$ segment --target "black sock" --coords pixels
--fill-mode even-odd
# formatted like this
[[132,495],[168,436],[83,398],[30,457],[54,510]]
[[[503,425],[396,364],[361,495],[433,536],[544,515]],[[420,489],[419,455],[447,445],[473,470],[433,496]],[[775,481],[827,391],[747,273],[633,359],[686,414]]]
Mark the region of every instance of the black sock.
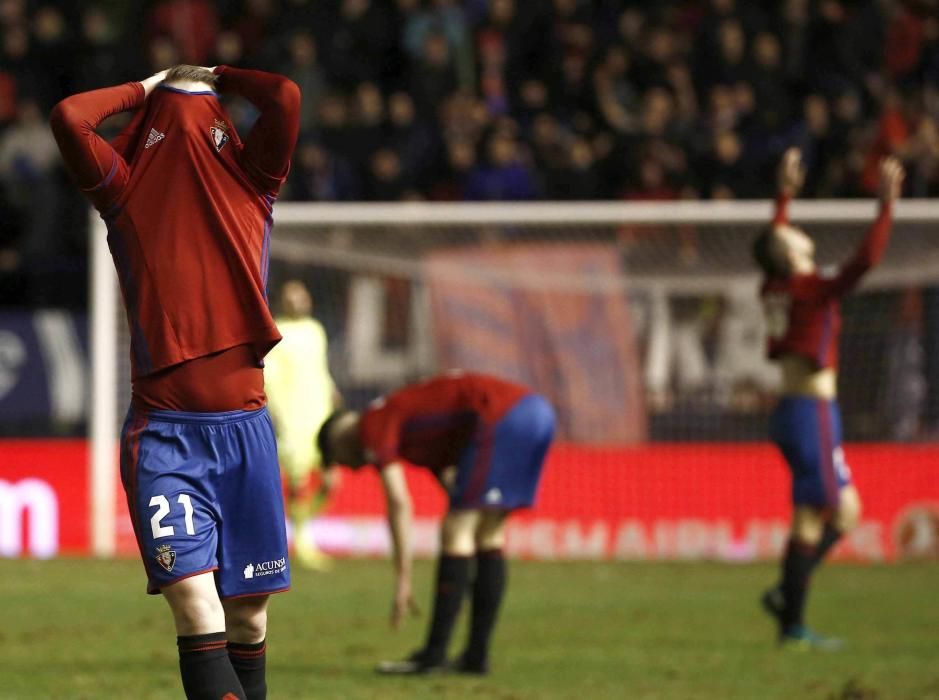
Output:
[[243,689],[229,659],[225,632],[177,637],[180,671],[187,700],[247,700]]
[[472,593],[472,614],[469,639],[464,655],[464,660],[467,665],[474,668],[483,668],[487,664],[489,644],[504,594],[507,578],[507,566],[501,549],[478,551],[476,573]]
[[813,564],[813,568],[820,564],[828,553],[837,543],[842,537],[843,533],[830,524],[826,524],[822,537],[816,548]]
[[265,700],[267,695],[266,674],[266,640],[256,643],[228,643],[228,652],[231,664],[235,671],[245,692],[247,700]]
[[802,625],[810,575],[815,564],[816,552],[817,548],[813,545],[790,539],[783,562],[783,576],[781,586],[785,602],[782,618],[782,623],[784,630],[795,625]]
[[436,588],[432,621],[423,654],[429,663],[440,663],[445,659],[448,645],[466,591],[469,575],[470,557],[445,555],[440,556],[438,564]]

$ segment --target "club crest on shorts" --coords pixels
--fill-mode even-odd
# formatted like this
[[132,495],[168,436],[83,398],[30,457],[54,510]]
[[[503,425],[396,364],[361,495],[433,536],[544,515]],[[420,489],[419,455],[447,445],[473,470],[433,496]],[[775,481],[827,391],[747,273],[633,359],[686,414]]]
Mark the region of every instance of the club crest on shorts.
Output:
[[228,143],[229,137],[227,133],[228,127],[226,123],[220,120],[216,119],[213,126],[209,130],[214,145],[217,152],[220,152],[224,146]]
[[162,568],[168,572],[171,572],[175,564],[176,558],[176,553],[168,543],[157,547],[157,553],[155,556],[156,561]]

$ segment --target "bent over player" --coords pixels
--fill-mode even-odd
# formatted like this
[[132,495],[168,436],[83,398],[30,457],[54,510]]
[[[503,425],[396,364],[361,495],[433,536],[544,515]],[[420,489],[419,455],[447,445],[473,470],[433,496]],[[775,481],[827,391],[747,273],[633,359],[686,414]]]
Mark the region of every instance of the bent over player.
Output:
[[[280,338],[268,308],[266,289],[272,204],[287,173],[298,130],[299,92],[295,84],[280,76],[248,70],[179,66],[141,81],[75,95],[60,102],[51,113],[51,125],[71,176],[106,221],[110,248],[120,281],[131,336],[132,400],[121,438],[121,472],[130,512],[148,580],[147,593],[162,593],[170,606],[176,626],[182,684],[188,698],[211,700],[266,697],[265,646],[268,595],[289,588],[286,535],[275,439],[265,405],[262,358]],[[254,104],[261,114],[243,143],[219,102],[218,92],[239,95]],[[100,123],[112,114],[136,109],[131,122],[111,145],[95,132]]]
[[900,162],[888,157],[881,165],[880,212],[853,258],[832,276],[821,275],[816,265],[814,241],[804,232],[788,223],[786,207],[805,179],[799,150],[791,148],[784,156],[779,173],[779,190],[774,221],[754,242],[754,256],[765,276],[760,293],[766,315],[769,357],[780,364],[783,380],[782,397],[771,419],[770,434],[788,464],[792,477],[793,520],[790,539],[783,559],[781,582],[762,596],[763,607],[778,621],[780,642],[803,648],[835,649],[841,641],[817,635],[804,625],[803,617],[811,573],[839,539],[858,522],[861,504],[842,451],[841,421],[837,395],[838,345],[841,325],[840,308],[841,298],[853,289],[864,274],[880,261],[890,237],[892,204],[899,196],[904,175]]
[[402,462],[430,469],[449,494],[449,509],[443,521],[432,618],[424,647],[404,661],[383,663],[377,670],[392,674],[417,674],[447,668],[446,651],[465,593],[471,587],[472,610],[468,643],[454,668],[465,673],[487,673],[489,642],[506,585],[506,564],[503,557],[504,525],[508,512],[532,505],[545,458],[554,433],[555,413],[547,401],[525,387],[482,374],[450,373],[400,390],[375,402],[362,414],[346,411],[333,414],[320,430],[319,441],[325,465],[341,464],[354,468],[367,464],[378,467],[386,496],[396,578],[391,622],[396,627],[408,609],[415,610],[411,594],[411,502]]

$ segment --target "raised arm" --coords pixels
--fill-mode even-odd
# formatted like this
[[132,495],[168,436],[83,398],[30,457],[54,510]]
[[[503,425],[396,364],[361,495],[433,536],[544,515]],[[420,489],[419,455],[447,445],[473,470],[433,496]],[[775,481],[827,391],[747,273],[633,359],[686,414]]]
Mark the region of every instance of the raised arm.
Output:
[[820,282],[820,291],[825,296],[840,296],[850,291],[865,273],[880,262],[887,246],[891,232],[893,203],[900,196],[905,175],[903,167],[896,158],[890,157],[882,161],[880,167],[880,206],[879,213],[853,257],[843,266],[835,277]]
[[412,556],[411,541],[412,519],[412,504],[402,465],[395,462],[384,467],[381,471],[382,482],[386,498],[387,514],[391,535],[393,555],[392,559],[395,572],[395,591],[392,608],[391,623],[394,628],[398,628],[405,614],[409,611],[416,613],[417,607],[413,599],[411,587]]
[[777,176],[777,194],[775,202],[775,209],[773,221],[773,225],[780,225],[787,224],[789,220],[788,213],[788,206],[790,202],[800,191],[805,179],[805,173],[801,158],[801,151],[797,148],[789,148],[784,154],[779,166]]
[[300,91],[295,83],[280,75],[259,71],[239,69],[228,66],[219,66],[214,69],[219,76],[218,92],[241,96],[251,102],[260,112],[260,116],[246,138],[243,155],[250,175],[256,186],[264,192],[276,192],[286,177],[299,131]]
[[135,109],[142,105],[146,97],[164,78],[161,72],[141,82],[132,82],[117,86],[77,94],[64,99],[55,106],[50,114],[50,125],[66,165],[73,179],[99,210],[107,208],[117,197],[127,178],[127,166],[123,159],[108,142],[97,133],[96,129],[107,118],[118,113]]

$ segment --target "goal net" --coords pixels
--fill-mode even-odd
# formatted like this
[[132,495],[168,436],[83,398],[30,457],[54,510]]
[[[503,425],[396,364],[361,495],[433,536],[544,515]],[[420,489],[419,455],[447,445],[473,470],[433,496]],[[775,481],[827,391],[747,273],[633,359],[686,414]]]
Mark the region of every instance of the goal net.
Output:
[[[757,295],[758,278],[750,256],[751,240],[772,215],[769,202],[683,203],[277,205],[270,257],[270,297],[276,310],[279,287],[290,278],[307,285],[329,339],[331,369],[346,403],[354,409],[406,383],[453,367],[484,372],[523,382],[548,397],[558,412],[558,434],[537,509],[512,532],[517,553],[535,556],[693,557],[748,558],[773,552],[785,536],[789,484],[781,460],[766,443],[766,424],[779,387],[779,373],[765,358],[763,318]],[[939,203],[905,202],[898,207],[893,238],[885,260],[844,304],[840,393],[846,441],[859,444],[847,457],[861,479],[881,480],[877,466],[939,422],[939,370],[930,363],[939,341]],[[101,231],[95,231],[93,334],[95,390],[92,452],[100,470],[114,472],[112,448],[128,397],[128,337]],[[873,202],[798,202],[791,217],[813,235],[822,264],[840,263],[850,255],[876,214]],[[337,530],[340,520],[374,516],[374,490],[355,477],[338,498],[335,526],[318,534],[341,549],[369,551],[372,544],[349,545],[349,538],[368,537]],[[872,559],[893,554],[889,522],[871,522],[881,530],[857,535],[854,554]],[[98,472],[96,542],[103,553],[115,539],[106,511],[115,486]]]

